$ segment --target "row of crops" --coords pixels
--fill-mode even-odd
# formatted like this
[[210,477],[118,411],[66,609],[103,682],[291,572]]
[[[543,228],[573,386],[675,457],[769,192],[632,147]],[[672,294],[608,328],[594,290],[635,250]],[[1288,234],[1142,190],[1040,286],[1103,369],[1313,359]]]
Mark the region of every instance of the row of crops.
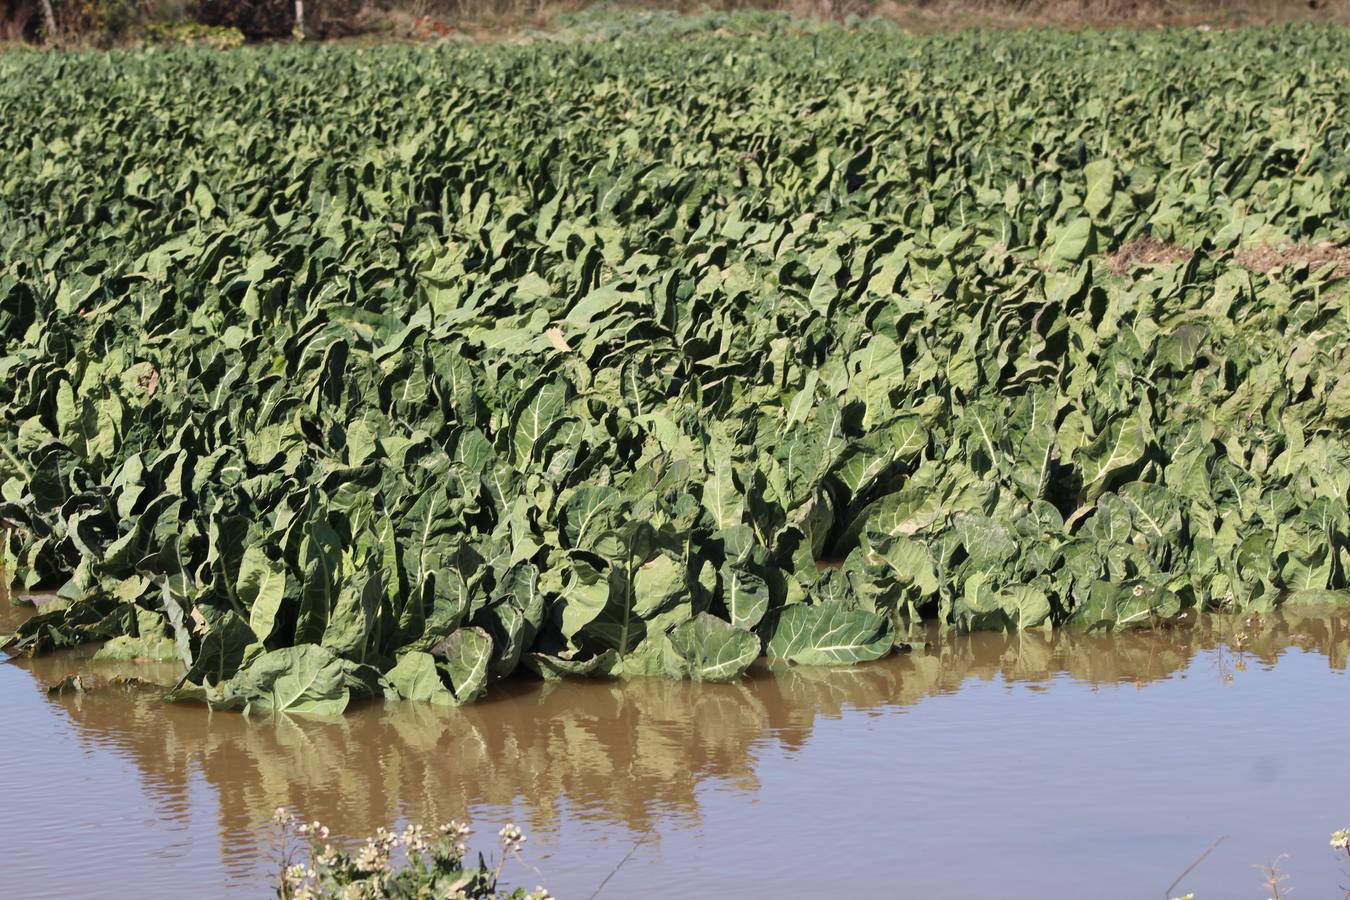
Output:
[[[587,674],[733,679],[760,656],[807,665],[873,660],[914,639],[920,619],[971,629],[1158,624],[1210,607],[1269,609],[1292,595],[1328,598],[1349,585],[1350,290],[1335,264],[1244,265],[1244,251],[1350,242],[1350,34],[1336,30],[906,35],[835,28],[803,33],[423,48],[270,47],[236,51],[0,55],[0,507],[7,577],[58,594],[9,641],[26,653],[103,640],[105,655],[179,658],[188,670],[175,694],[234,709],[338,712],[359,695],[463,703],[523,666],[548,678]],[[1122,249],[1145,239],[1169,252],[1120,265]]]

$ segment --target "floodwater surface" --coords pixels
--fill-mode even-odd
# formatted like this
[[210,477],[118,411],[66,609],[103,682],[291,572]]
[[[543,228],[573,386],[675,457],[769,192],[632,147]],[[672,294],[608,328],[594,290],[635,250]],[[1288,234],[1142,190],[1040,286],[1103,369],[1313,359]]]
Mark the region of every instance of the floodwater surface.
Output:
[[109,684],[80,693],[46,691],[70,672],[172,679],[172,668],[92,663],[84,650],[0,665],[0,795],[5,897],[161,897],[264,896],[273,886],[278,863],[271,814],[281,805],[353,839],[385,826],[468,818],[477,830],[471,846],[491,855],[496,830],[511,820],[527,831],[523,862],[507,861],[504,877],[515,886],[545,885],[560,899],[599,897],[897,897],[936,898],[1159,897],[1213,842],[1225,838],[1171,893],[1212,897],[1269,897],[1259,866],[1275,861],[1298,897],[1339,897],[1350,882],[1350,861],[1327,846],[1330,832],[1350,825],[1350,720],[1345,672],[1350,613],[1288,610],[1261,620],[1207,619],[1191,627],[1160,632],[936,635],[927,649],[851,669],[764,671],[731,686],[664,681],[513,683],[464,709],[370,702],[339,720],[289,718],[262,722],[161,700],[155,691]]

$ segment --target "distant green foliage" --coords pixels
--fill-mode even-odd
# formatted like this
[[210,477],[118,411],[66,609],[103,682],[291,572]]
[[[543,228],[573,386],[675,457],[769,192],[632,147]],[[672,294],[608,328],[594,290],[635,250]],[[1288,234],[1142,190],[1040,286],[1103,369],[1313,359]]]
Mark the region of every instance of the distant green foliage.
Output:
[[237,29],[233,27],[206,25],[193,22],[149,22],[141,27],[140,34],[145,42],[153,44],[178,44],[190,46],[200,45],[220,49],[226,49],[243,45],[244,35]]
[[[605,3],[597,3],[576,12],[559,14],[552,21],[553,30],[563,38],[610,40],[673,38],[718,33],[722,35],[768,37],[800,34],[837,32],[840,26],[817,19],[802,17],[783,10],[761,10],[715,11],[710,9],[694,14],[683,14],[673,9],[618,7]],[[895,28],[889,20],[869,19],[866,26],[880,29]]]
[[[334,712],[368,694],[462,704],[523,666],[547,677],[593,674],[734,678],[759,654],[806,664],[854,663],[887,653],[922,616],[969,628],[1152,624],[1204,605],[1267,609],[1290,592],[1346,589],[1350,525],[1350,299],[1331,268],[1252,271],[1237,262],[1240,247],[1350,239],[1350,35],[1336,30],[969,34],[917,39],[873,29],[824,28],[767,39],[684,33],[646,39],[428,48],[291,47],[0,58],[0,509],[22,585],[53,584],[69,602],[26,623],[14,646],[31,651],[124,635],[173,644],[190,673],[179,694],[238,709]],[[1141,235],[1180,246],[1177,262],[1109,269],[1106,255]]]

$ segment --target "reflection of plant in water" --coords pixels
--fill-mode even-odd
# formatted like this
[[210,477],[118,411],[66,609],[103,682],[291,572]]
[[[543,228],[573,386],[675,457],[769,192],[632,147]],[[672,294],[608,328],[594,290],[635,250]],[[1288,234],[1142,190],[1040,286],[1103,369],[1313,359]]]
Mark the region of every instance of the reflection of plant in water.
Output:
[[1269,864],[1255,866],[1263,875],[1262,885],[1269,893],[1270,900],[1279,900],[1291,893],[1292,889],[1286,890],[1285,884],[1289,879],[1288,875],[1280,871],[1281,864],[1288,858],[1288,854],[1281,854]]
[[1235,673],[1245,672],[1247,668],[1246,656],[1244,650],[1247,638],[1246,632],[1239,632],[1233,639],[1232,644],[1218,643],[1215,648],[1215,664],[1220,680],[1225,684],[1232,684],[1235,679]]
[[[469,812],[511,815],[535,834],[552,832],[564,815],[624,824],[636,836],[671,814],[698,817],[698,787],[711,779],[750,792],[757,787],[758,752],[769,745],[789,754],[806,745],[820,719],[837,719],[850,710],[905,706],[957,690],[971,679],[1035,685],[1065,677],[1093,686],[1148,685],[1185,669],[1197,654],[1235,645],[1234,635],[1244,633],[1242,657],[1272,663],[1291,646],[1323,654],[1333,667],[1344,667],[1350,640],[1350,616],[1285,609],[1254,624],[1231,617],[1203,618],[1193,626],[1160,632],[1092,633],[1077,631],[958,634],[931,632],[927,649],[857,668],[758,670],[737,684],[703,684],[650,679],[606,682],[509,683],[474,706],[454,708],[415,703],[359,706],[337,721],[280,717],[258,723],[233,714],[205,715],[197,706],[164,704],[148,693],[114,691],[50,697],[90,741],[131,757],[143,774],[150,795],[166,810],[183,808],[190,780],[199,772],[217,795],[225,861],[235,875],[247,877],[261,857],[254,841],[277,806],[306,810],[352,834],[368,834],[401,821],[443,821]],[[53,683],[70,670],[70,657],[46,657],[23,662],[41,679]],[[111,669],[85,661],[100,674]]]
[[[1280,854],[1269,864],[1252,866],[1262,873],[1262,887],[1268,891],[1270,900],[1281,900],[1293,893],[1293,888],[1287,886],[1289,875],[1281,871],[1281,865],[1288,858],[1288,854]],[[1330,845],[1335,854],[1341,861],[1344,868],[1350,861],[1350,829],[1342,829],[1330,834]],[[1342,887],[1346,900],[1350,900],[1350,888]],[[1176,900],[1188,900],[1191,895]],[[1350,868],[1346,872],[1350,876]]]
[[[346,900],[378,900],[395,897],[502,898],[508,900],[553,900],[542,886],[529,893],[520,888],[504,894],[497,892],[503,865],[508,855],[519,860],[519,849],[526,839],[519,827],[509,823],[498,832],[501,855],[495,867],[488,869],[480,855],[478,868],[466,868],[467,840],[471,832],[467,825],[453,820],[432,831],[412,823],[399,833],[380,828],[354,853],[347,853],[328,841],[329,829],[317,822],[297,824],[293,813],[279,807],[272,816],[280,831],[280,870],[276,895],[283,900],[317,900],[324,897]],[[289,840],[293,833],[307,844],[306,858],[298,862]]]

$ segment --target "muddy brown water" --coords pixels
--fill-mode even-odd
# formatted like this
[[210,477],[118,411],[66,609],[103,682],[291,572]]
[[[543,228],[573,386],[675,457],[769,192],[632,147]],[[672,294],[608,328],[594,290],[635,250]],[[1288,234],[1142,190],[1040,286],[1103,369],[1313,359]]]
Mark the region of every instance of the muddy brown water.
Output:
[[490,854],[496,829],[513,820],[529,834],[522,863],[507,861],[506,878],[523,887],[546,884],[558,898],[587,898],[611,874],[599,897],[898,897],[935,898],[1162,897],[1169,884],[1217,838],[1227,837],[1173,892],[1207,897],[1269,897],[1256,866],[1276,859],[1300,897],[1340,897],[1350,881],[1350,862],[1327,846],[1330,832],[1350,825],[1350,717],[1346,675],[1350,613],[1307,610],[1252,621],[1212,619],[1183,630],[1118,634],[935,635],[930,649],[851,669],[761,672],[735,685],[704,685],[661,681],[513,683],[467,709],[368,703],[339,720],[289,718],[262,722],[161,701],[155,691],[109,686],[78,694],[45,691],[68,673],[173,679],[173,667],[92,663],[86,650],[0,665],[0,795],[5,897],[166,897],[265,896],[276,871],[271,813],[285,805],[349,838],[386,826],[468,817],[477,828],[473,846]]

